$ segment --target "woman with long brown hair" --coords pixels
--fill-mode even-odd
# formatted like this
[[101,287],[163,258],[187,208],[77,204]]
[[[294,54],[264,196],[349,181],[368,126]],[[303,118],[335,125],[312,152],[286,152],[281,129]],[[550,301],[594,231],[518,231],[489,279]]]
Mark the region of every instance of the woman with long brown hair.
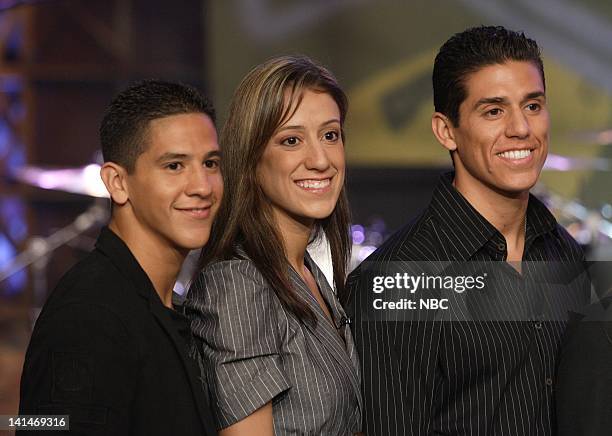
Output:
[[342,293],[350,250],[349,231],[349,212],[344,185],[345,168],[343,127],[347,111],[347,98],[334,77],[327,69],[302,56],[285,56],[269,60],[250,71],[235,92],[221,138],[224,197],[208,243],[200,259],[200,272],[189,292],[187,305],[203,359],[204,375],[209,378],[218,427],[222,435],[281,434],[351,434],[360,431],[361,403],[358,363],[350,330],[343,310],[321,271],[306,252],[307,245],[324,234],[329,243],[333,264],[333,280],[337,291]]

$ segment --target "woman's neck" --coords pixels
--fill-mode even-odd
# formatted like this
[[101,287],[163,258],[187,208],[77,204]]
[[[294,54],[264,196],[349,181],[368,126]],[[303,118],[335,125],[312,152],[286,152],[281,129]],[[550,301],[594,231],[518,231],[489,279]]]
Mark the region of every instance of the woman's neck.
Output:
[[305,219],[301,220],[291,216],[284,212],[275,211],[274,216],[286,257],[290,265],[301,275],[304,264],[304,258],[314,225],[314,219]]

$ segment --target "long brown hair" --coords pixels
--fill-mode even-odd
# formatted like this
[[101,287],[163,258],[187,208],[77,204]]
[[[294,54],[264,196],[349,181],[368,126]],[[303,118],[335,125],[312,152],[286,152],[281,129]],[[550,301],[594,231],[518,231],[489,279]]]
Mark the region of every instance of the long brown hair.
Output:
[[[281,56],[269,60],[251,70],[240,83],[233,96],[227,121],[222,131],[220,140],[223,156],[221,165],[224,183],[224,195],[208,243],[203,249],[199,262],[199,270],[212,262],[231,259],[235,255],[237,243],[241,245],[277,295],[284,307],[303,320],[315,321],[314,313],[295,295],[289,279],[289,264],[273,215],[271,205],[258,183],[256,170],[267,143],[282,123],[286,121],[299,106],[304,90],[311,89],[329,94],[339,107],[341,128],[344,124],[348,106],[347,97],[331,73],[305,56]],[[315,239],[324,232],[329,242],[333,265],[334,284],[339,295],[343,295],[346,270],[350,254],[349,224],[350,218],[347,197],[343,186],[337,203],[330,216],[315,223]]]

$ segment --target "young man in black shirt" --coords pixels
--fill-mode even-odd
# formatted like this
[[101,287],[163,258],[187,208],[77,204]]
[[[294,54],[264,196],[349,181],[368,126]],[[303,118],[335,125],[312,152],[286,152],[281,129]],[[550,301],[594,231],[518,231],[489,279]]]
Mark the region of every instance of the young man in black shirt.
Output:
[[62,279],[46,303],[36,323],[26,356],[21,384],[20,414],[69,415],[70,434],[89,435],[215,435],[205,384],[201,379],[197,363],[189,357],[190,339],[188,322],[172,305],[173,286],[183,262],[190,250],[200,248],[207,242],[211,225],[222,196],[222,181],[219,166],[219,154],[212,105],[194,89],[184,85],[160,81],[144,81],[124,90],[113,100],[101,124],[100,132],[104,161],[101,176],[111,196],[112,216],[108,227],[103,229],[91,254],[71,269]]
[[[528,193],[538,179],[548,152],[549,121],[543,65],[537,43],[521,34],[499,27],[476,27],[453,36],[440,48],[433,69],[434,107],[431,127],[436,138],[451,154],[455,171],[442,176],[429,206],[420,216],[393,235],[349,277],[348,311],[353,319],[352,327],[361,358],[365,408],[365,433],[369,435],[503,435],[522,436],[552,435],[554,430],[553,383],[557,353],[567,311],[585,304],[589,288],[571,279],[572,287],[538,286],[539,292],[530,292],[525,280],[551,268],[538,262],[582,262],[582,250],[540,201]],[[494,272],[495,280],[485,280],[483,290],[450,289],[451,299],[440,299],[438,310],[416,305],[397,315],[398,298],[393,306],[382,306],[384,296],[397,295],[421,304],[419,296],[440,296],[445,290],[418,290],[408,293],[381,291],[385,272],[390,277],[407,272],[416,277],[436,274],[432,265],[437,262],[453,266],[471,263],[475,272],[485,267]],[[372,282],[372,270],[383,278]],[[399,287],[391,278],[388,285]]]

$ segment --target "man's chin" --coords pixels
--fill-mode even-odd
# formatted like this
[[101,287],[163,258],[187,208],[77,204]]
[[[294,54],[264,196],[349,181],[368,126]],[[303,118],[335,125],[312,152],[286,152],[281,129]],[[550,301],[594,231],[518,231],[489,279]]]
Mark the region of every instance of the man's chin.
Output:
[[184,239],[180,241],[175,241],[175,246],[178,250],[187,254],[191,251],[200,249],[207,244],[209,239],[209,235],[207,233],[206,237]]
[[496,187],[498,192],[502,193],[509,197],[519,197],[528,193],[534,187],[537,182],[537,179],[533,180],[515,180],[500,184]]

